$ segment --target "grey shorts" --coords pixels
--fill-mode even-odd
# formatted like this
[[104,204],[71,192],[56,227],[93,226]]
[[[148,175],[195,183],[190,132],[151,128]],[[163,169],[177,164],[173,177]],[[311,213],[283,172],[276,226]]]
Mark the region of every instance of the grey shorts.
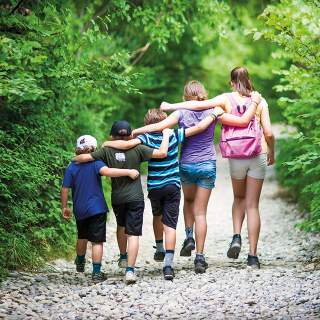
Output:
[[264,153],[250,159],[229,159],[229,164],[230,174],[233,179],[244,180],[248,176],[257,179],[264,179],[265,177],[267,165],[267,155],[268,154]]

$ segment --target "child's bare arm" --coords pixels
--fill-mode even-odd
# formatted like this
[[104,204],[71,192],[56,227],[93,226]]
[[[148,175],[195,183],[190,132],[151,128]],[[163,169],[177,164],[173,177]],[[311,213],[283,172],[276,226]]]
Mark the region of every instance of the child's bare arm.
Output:
[[209,125],[212,124],[213,121],[215,121],[216,117],[214,114],[208,116],[194,126],[189,128],[185,129],[185,137],[189,137],[198,134],[208,128]]
[[113,178],[116,177],[122,177],[127,176],[134,180],[138,178],[139,176],[139,171],[138,171],[134,169],[126,169],[110,168],[106,166],[103,166],[99,171],[100,175],[101,175]]
[[78,155],[73,158],[74,161],[82,163],[87,162],[93,161],[95,160],[92,156],[91,154],[80,154],[82,155]]
[[167,156],[169,141],[171,130],[169,129],[164,129],[163,132],[163,138],[159,149],[154,149],[153,153],[152,154],[152,158],[166,158]]
[[132,136],[136,136],[140,134],[143,134],[147,132],[160,132],[167,128],[171,128],[175,126],[178,122],[179,118],[179,114],[178,112],[174,112],[171,114],[165,119],[160,122],[152,124],[133,130],[132,134],[134,135]]
[[131,140],[124,141],[126,140],[120,140],[108,141],[104,142],[102,146],[105,147],[110,147],[116,149],[124,150],[128,150],[142,143],[141,142],[139,139],[131,139]]
[[170,104],[172,103],[162,102],[160,109],[164,111],[168,111],[184,109],[193,110],[204,110],[213,108],[219,106],[224,106],[225,104],[225,99],[226,99],[224,95],[220,95],[211,99],[200,101],[194,100],[186,101],[178,103]]
[[63,218],[67,220],[71,219],[72,215],[72,212],[70,208],[68,208],[68,198],[69,188],[63,187],[61,189],[61,196],[60,198],[61,202],[62,214]]
[[237,116],[227,113],[225,113],[219,117],[219,120],[222,124],[227,125],[241,127],[247,127],[249,123],[255,115],[257,107],[260,103],[261,102],[261,98],[260,94],[256,93],[252,93],[252,101],[248,109],[241,117]]

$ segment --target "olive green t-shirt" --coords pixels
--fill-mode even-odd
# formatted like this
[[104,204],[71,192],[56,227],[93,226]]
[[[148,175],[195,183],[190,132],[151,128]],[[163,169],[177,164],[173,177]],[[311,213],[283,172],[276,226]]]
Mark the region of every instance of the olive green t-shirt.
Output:
[[[96,160],[102,160],[109,168],[130,169],[135,169],[140,171],[140,166],[142,162],[147,161],[152,158],[153,149],[143,145],[139,145],[127,151],[104,147],[90,154]],[[112,204],[117,204],[135,201],[143,201],[144,197],[141,182],[140,176],[135,180],[130,179],[132,178],[126,177],[112,178],[112,193],[111,198]]]

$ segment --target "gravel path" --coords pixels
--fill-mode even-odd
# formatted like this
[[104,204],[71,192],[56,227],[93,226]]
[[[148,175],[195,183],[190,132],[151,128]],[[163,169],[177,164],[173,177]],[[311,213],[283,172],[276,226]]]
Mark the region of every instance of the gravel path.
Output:
[[[85,275],[75,274],[73,263],[60,260],[53,262],[51,271],[35,274],[14,272],[0,287],[0,318],[11,319],[183,319],[320,319],[320,280],[319,257],[315,256],[315,248],[319,243],[319,237],[301,232],[293,227],[299,218],[294,207],[279,198],[279,189],[275,181],[272,168],[269,171],[264,187],[261,205],[262,227],[259,249],[259,254],[262,265],[261,271],[247,270],[245,262],[248,249],[246,233],[243,229],[243,249],[237,262],[226,258],[226,251],[232,234],[231,213],[232,192],[228,174],[227,162],[219,158],[217,184],[210,201],[208,216],[208,233],[206,245],[206,252],[209,268],[205,275],[196,275],[193,270],[193,258],[175,257],[176,279],[172,282],[165,282],[162,278],[162,264],[153,261],[153,238],[150,206],[148,200],[145,214],[144,229],[137,266],[139,278],[137,284],[128,287],[123,284],[123,272],[118,270],[116,262],[117,249],[114,235],[115,229],[115,221],[113,216],[107,228],[108,240],[105,250],[105,263],[103,267],[108,276],[108,280],[101,284],[93,285],[90,280],[90,264]],[[179,252],[184,235],[183,218],[181,213],[178,230],[177,252]]]

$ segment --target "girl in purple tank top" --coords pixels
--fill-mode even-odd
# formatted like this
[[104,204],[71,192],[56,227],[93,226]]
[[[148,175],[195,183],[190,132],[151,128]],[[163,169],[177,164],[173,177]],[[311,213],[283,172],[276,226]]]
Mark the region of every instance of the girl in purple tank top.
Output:
[[[191,256],[191,251],[196,249],[196,257],[194,263],[196,273],[204,273],[208,266],[204,257],[203,252],[207,230],[207,223],[206,219],[207,207],[210,196],[215,184],[216,172],[216,155],[213,143],[215,124],[214,122],[207,129],[195,136],[186,139],[182,144],[180,162],[180,175],[184,197],[184,215],[186,235],[180,254],[182,256]],[[194,126],[214,111],[211,110],[198,111],[186,110],[180,110],[172,113],[163,121],[140,128],[133,131],[134,135],[150,132],[161,131],[165,128],[171,128],[178,124],[181,128],[188,128]],[[219,119],[223,120],[227,124],[238,126],[247,126],[254,115],[256,110],[256,103],[252,103],[248,109],[242,117],[238,117],[225,113],[222,109],[215,111],[215,115],[220,115]],[[207,98],[207,93],[203,85],[196,81],[191,81],[184,87],[184,99],[187,101],[194,100],[194,102],[205,102]],[[193,237],[193,225],[195,228],[195,241]],[[254,97],[259,100],[259,94]]]
[[165,111],[174,110],[184,110],[186,109],[200,112],[209,109],[217,107],[223,108],[226,113],[218,119],[223,125],[236,126],[228,117],[233,107],[240,107],[245,105],[251,95],[252,100],[257,102],[256,118],[263,130],[263,135],[261,141],[262,150],[260,154],[252,158],[246,159],[229,159],[230,171],[234,196],[234,200],[232,208],[232,213],[234,233],[227,255],[230,258],[237,259],[241,249],[241,230],[245,215],[247,213],[249,248],[247,263],[248,267],[260,268],[260,264],[257,255],[257,245],[259,237],[260,227],[259,200],[267,165],[274,164],[274,137],[271,128],[268,106],[264,99],[260,101],[256,99],[247,69],[243,67],[238,67],[231,70],[230,83],[233,90],[232,94],[223,94],[209,100],[199,101],[201,99],[184,99],[187,100],[199,100],[197,101],[190,101],[174,104],[163,103],[160,108]]

